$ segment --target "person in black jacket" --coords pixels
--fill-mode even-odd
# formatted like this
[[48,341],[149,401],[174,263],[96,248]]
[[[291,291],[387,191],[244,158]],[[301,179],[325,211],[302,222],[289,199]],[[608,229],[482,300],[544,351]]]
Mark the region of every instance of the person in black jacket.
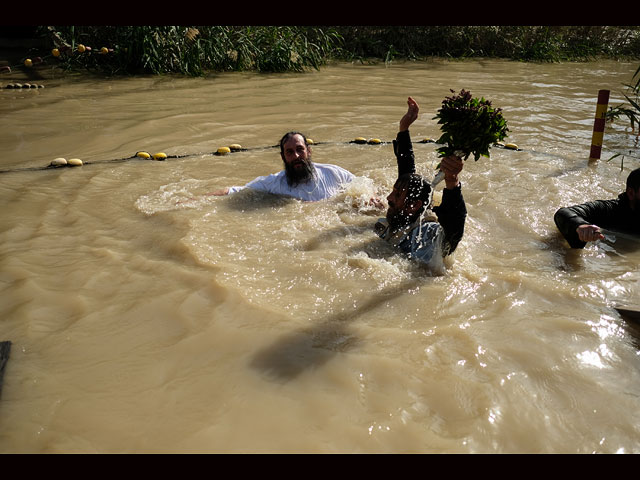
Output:
[[453,253],[462,237],[467,213],[458,175],[464,166],[461,158],[455,156],[443,157],[440,168],[444,173],[445,186],[441,204],[433,208],[430,203],[432,196],[432,187],[430,183],[415,172],[415,160],[409,131],[409,127],[417,118],[420,106],[409,96],[407,113],[401,118],[399,131],[393,144],[398,166],[398,178],[395,183],[393,190],[387,198],[388,208],[385,219],[380,219],[376,225],[376,234],[416,260],[436,269],[440,269],[443,257]]
[[632,171],[628,176],[626,182],[626,191],[619,194],[616,199],[608,200],[598,200],[559,209],[554,216],[554,221],[557,227],[572,248],[584,248],[587,242],[605,239],[601,229],[611,230],[640,235],[640,168]]

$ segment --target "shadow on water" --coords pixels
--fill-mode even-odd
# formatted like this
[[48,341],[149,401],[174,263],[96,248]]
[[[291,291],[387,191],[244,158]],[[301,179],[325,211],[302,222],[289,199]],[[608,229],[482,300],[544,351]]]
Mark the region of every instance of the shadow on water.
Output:
[[583,258],[581,250],[577,249],[573,249],[569,247],[564,238],[559,232],[555,232],[555,233],[548,235],[542,239],[542,243],[553,255],[556,260],[555,263],[559,270],[566,272],[574,272],[582,270],[584,266]]
[[350,311],[345,311],[330,315],[318,321],[314,321],[314,325],[300,329],[283,337],[270,346],[257,353],[250,363],[251,367],[261,372],[270,380],[283,383],[293,380],[306,370],[319,367],[328,361],[337,353],[349,351],[359,344],[360,340],[354,333],[349,331],[349,323],[395,298],[400,297],[425,281],[421,278],[413,278],[380,292],[358,307]]
[[[283,337],[271,345],[255,354],[250,364],[252,368],[262,373],[270,380],[283,383],[293,380],[305,371],[313,368],[317,368],[329,361],[336,353],[346,352],[358,346],[361,340],[349,329],[349,324],[360,317],[422,285],[432,277],[423,272],[419,276],[410,278],[397,285],[386,288],[356,308],[329,315],[322,319],[315,321],[313,325],[299,329]],[[570,249],[562,243],[564,239],[552,234],[544,242],[563,259],[559,268],[566,271],[578,271],[584,268],[582,252],[578,249]],[[332,239],[341,234],[363,232],[368,226],[358,225],[350,228],[336,228],[322,234],[302,246],[305,250],[317,248],[323,241]],[[350,249],[354,252],[370,251],[382,258],[386,254],[379,251],[380,242],[368,241]],[[627,321],[628,330],[634,339],[637,347],[640,336],[640,318],[633,321]],[[387,255],[398,254],[390,250]]]
[[2,390],[2,385],[5,368],[8,361],[11,347],[11,341],[0,341],[0,395]]
[[[397,285],[391,286],[377,293],[358,307],[333,314],[316,321],[311,326],[302,328],[283,337],[272,345],[257,353],[251,362],[251,366],[264,374],[271,380],[281,382],[291,381],[307,369],[316,368],[325,363],[336,353],[345,352],[357,346],[360,342],[356,335],[349,330],[349,323],[392,300],[400,297],[428,281],[433,277],[419,266],[417,276],[409,278]],[[304,250],[312,250],[319,247],[322,243],[344,236],[365,232],[372,229],[372,225],[366,224],[335,228],[322,233],[299,247]],[[347,251],[353,254],[363,252],[370,258],[387,258],[399,253],[376,238],[351,247]]]
[[[318,249],[323,244],[342,238],[349,236],[359,236],[371,232],[374,236],[374,221],[368,219],[364,222],[356,224],[346,225],[325,230],[314,238],[308,240],[297,247],[300,251],[310,251]],[[381,242],[376,235],[371,240],[348,248],[346,254],[352,254],[360,252],[364,252],[372,258],[379,258],[379,254],[380,246],[389,246],[385,242]],[[389,247],[385,252],[386,256],[398,253]]]
[[302,202],[294,198],[281,195],[271,194],[254,190],[248,188],[223,197],[225,200],[225,206],[230,209],[242,212],[253,211],[264,209],[282,208],[294,202]]

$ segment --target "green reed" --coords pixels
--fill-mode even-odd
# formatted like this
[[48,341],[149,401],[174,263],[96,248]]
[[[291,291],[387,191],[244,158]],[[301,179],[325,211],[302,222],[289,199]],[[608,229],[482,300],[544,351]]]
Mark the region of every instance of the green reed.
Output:
[[[263,72],[303,71],[310,68],[319,69],[340,47],[340,36],[330,29],[305,27],[282,27],[260,26],[252,27],[218,26],[191,27],[183,26],[54,26],[58,35],[71,46],[70,53],[61,57],[64,68],[75,70],[82,68],[107,74],[164,73],[179,73],[189,75],[202,75],[208,71],[256,70]],[[91,45],[91,54],[78,55],[75,49],[78,44]],[[109,55],[95,54],[103,46],[113,49]]]
[[[63,67],[73,70],[86,69],[106,74],[171,73],[194,75],[224,71],[299,72],[319,68],[332,60],[369,62],[420,59],[435,57],[459,59],[471,57],[505,58],[522,61],[545,61],[592,60],[600,57],[617,58],[640,58],[640,27],[636,26],[321,26],[57,26],[52,28],[72,49],[59,57]],[[91,54],[77,55],[74,49],[79,44],[92,46]],[[107,55],[95,54],[103,45],[113,51]]]
[[615,58],[640,58],[640,27],[635,26],[360,26],[340,26],[335,29],[344,39],[345,53],[355,59],[418,59],[432,56],[450,58],[486,57],[503,58],[525,61],[540,61],[589,60],[603,56]]
[[[638,138],[640,138],[640,66],[631,78],[637,82],[626,86],[630,94],[623,94],[628,101],[630,105],[619,105],[615,107],[610,107],[605,116],[606,120],[612,122],[621,117],[626,116],[630,122],[632,131],[635,132],[636,124],[638,127],[638,132],[636,135],[636,149],[638,145]],[[624,167],[624,162],[625,154],[620,153],[616,153],[607,160],[608,161],[621,156],[620,170],[622,171]]]
[[632,130],[635,131],[635,126],[639,126],[639,135],[640,133],[640,67],[638,67],[632,79],[636,81],[635,85],[631,84],[626,85],[629,94],[623,94],[629,103],[629,105],[619,105],[615,107],[610,107],[606,114],[606,120],[613,121],[623,116],[626,116],[630,122]]

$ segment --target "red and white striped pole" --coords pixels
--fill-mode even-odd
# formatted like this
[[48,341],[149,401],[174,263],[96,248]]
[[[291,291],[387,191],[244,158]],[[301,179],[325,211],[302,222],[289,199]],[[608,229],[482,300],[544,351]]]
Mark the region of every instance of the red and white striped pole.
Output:
[[600,160],[605,126],[605,118],[609,100],[610,90],[599,90],[593,131],[589,162]]

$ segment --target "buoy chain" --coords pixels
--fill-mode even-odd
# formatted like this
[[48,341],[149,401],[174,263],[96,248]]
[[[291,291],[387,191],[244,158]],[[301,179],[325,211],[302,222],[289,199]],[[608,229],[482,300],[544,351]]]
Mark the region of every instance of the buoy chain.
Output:
[[[205,156],[210,155],[221,156],[238,152],[242,152],[275,148],[279,148],[279,145],[274,145],[263,147],[255,147],[247,148],[237,144],[232,144],[228,146],[218,148],[215,152],[186,154],[178,154],[168,155],[163,152],[159,152],[154,154],[144,151],[138,151],[133,156],[116,159],[92,161],[85,162],[77,158],[73,158],[69,160],[61,157],[55,159],[48,165],[44,167],[34,167],[20,168],[12,170],[0,170],[0,173],[5,173],[19,171],[31,171],[67,167],[73,167],[93,164],[106,163],[124,162],[137,159],[146,160],[163,161],[167,159],[176,159],[197,156]],[[393,142],[372,139],[367,140],[363,137],[358,137],[353,140],[346,142],[318,142],[308,139],[308,145],[345,144],[386,145]],[[516,144],[507,144],[497,143],[492,146],[501,148],[522,151]],[[420,144],[437,143],[434,139],[426,138],[414,143]]]
[[10,84],[6,85],[5,89],[35,89],[44,88],[44,85],[40,84],[36,84],[26,83],[23,84],[19,83],[12,83],[14,84]]
[[[50,55],[36,56],[32,58],[25,58],[22,64],[29,69],[38,64],[43,63],[51,57],[60,58],[61,54],[71,50],[79,54],[89,55],[94,53],[96,54],[103,55],[109,54],[114,52],[113,48],[102,47],[101,49],[95,51],[90,47],[82,44],[78,44],[75,49],[73,49],[67,45],[52,49]],[[6,65],[0,67],[0,73],[11,73],[12,66]],[[21,65],[19,64],[15,64],[13,68]],[[6,88],[12,88],[11,86]]]

